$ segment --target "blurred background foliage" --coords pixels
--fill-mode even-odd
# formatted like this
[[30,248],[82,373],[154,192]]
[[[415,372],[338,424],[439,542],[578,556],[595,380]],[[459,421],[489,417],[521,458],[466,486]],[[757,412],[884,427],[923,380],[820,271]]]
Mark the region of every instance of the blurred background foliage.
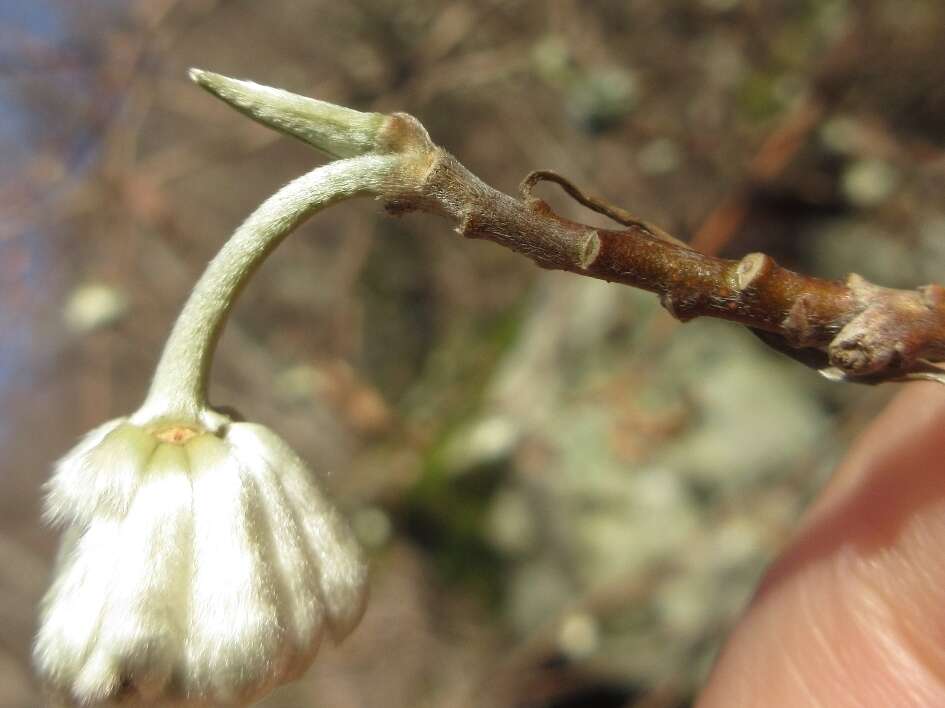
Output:
[[[86,429],[137,406],[173,318],[201,269],[240,220],[277,187],[317,163],[312,151],[241,118],[188,84],[184,72],[191,64],[367,110],[413,112],[440,142],[491,184],[510,192],[530,169],[550,168],[706,250],[734,257],[762,249],[789,267],[833,278],[855,271],[889,286],[941,281],[945,254],[945,65],[940,54],[945,5],[938,0],[501,0],[268,0],[0,0],[0,492],[0,706],[39,706],[27,661],[37,602],[46,581],[56,535],[38,523],[40,487],[55,459]],[[386,218],[377,203],[359,202],[328,210],[286,242],[247,289],[222,341],[214,372],[213,397],[278,430],[324,475],[374,557],[373,600],[361,629],[339,649],[326,648],[305,680],[276,692],[264,706],[483,706],[543,708],[689,706],[720,642],[767,564],[848,443],[894,389],[831,386],[730,324],[700,321],[680,327],[645,293],[539,269],[489,243],[465,242],[432,217]],[[570,218],[597,222],[546,186],[542,194]]]

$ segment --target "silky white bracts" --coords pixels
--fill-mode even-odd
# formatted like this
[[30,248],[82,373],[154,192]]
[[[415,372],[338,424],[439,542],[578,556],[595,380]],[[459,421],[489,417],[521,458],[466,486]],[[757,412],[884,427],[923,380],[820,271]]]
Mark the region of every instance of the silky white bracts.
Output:
[[239,226],[201,275],[171,330],[142,406],[132,416],[111,421],[91,432],[61,461],[47,487],[46,516],[65,529],[52,585],[44,600],[33,656],[38,675],[56,701],[77,706],[243,706],[302,673],[313,660],[325,630],[337,641],[354,629],[364,611],[367,569],[348,524],[322,494],[305,465],[279,437],[262,426],[230,420],[208,405],[207,390],[214,349],[238,294],[268,254],[297,226],[325,207],[353,197],[379,194],[397,174],[398,158],[380,136],[386,119],[194,69],[190,76],[204,88],[258,120],[297,137],[338,159],[286,184],[266,200]]
[[312,661],[326,629],[336,641],[348,634],[362,617],[366,591],[366,566],[347,523],[316,486],[308,469],[286,443],[264,426],[230,421],[212,431],[192,425],[141,425],[119,418],[92,431],[60,463],[48,486],[46,515],[66,527],[54,581],[45,598],[34,657],[37,671],[59,701],[80,706],[121,704],[192,706],[243,705],[302,673]]

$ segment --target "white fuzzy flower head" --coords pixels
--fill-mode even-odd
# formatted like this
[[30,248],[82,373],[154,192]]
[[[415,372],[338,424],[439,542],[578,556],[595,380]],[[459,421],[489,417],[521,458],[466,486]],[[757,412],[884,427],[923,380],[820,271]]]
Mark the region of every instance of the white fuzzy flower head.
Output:
[[264,202],[236,231],[201,276],[171,332],[142,408],[130,417],[114,420],[89,433],[59,464],[48,486],[46,515],[65,529],[54,580],[45,598],[33,656],[37,672],[56,700],[72,706],[243,706],[306,670],[326,632],[338,641],[356,626],[365,607],[366,567],[348,525],[323,495],[306,466],[278,436],[260,425],[234,422],[207,404],[207,384],[214,347],[238,293],[268,253],[305,218],[345,198],[380,193],[398,173],[398,159],[379,136],[385,119],[194,69],[192,79],[244,112],[339,159],[296,179]]
[[119,703],[192,706],[243,705],[304,671],[312,661],[326,629],[336,641],[348,634],[360,619],[364,605],[367,572],[358,547],[346,522],[325,498],[302,461],[271,431],[257,424],[225,422],[213,431],[192,426],[166,425],[154,428],[119,419],[95,429],[60,462],[48,490],[46,514],[66,527],[55,580],[45,599],[35,651],[36,670],[62,703],[84,705]]

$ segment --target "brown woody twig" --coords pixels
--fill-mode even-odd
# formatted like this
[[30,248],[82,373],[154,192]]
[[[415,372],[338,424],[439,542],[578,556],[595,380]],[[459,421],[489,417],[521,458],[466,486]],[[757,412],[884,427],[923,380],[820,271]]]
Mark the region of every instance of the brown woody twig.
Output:
[[[706,315],[743,324],[774,348],[836,380],[864,383],[918,379],[945,381],[945,372],[935,365],[945,359],[945,287],[929,284],[910,291],[878,286],[853,273],[842,282],[803,275],[781,267],[765,254],[754,252],[734,261],[700,253],[659,229],[606,202],[587,195],[561,175],[549,171],[534,172],[522,182],[519,199],[497,191],[466,169],[455,157],[433,143],[423,126],[409,114],[363,114],[309,99],[204,72],[194,72],[197,83],[253,118],[339,157],[368,152],[398,156],[398,167],[385,177],[382,188],[375,190],[393,215],[419,210],[444,216],[456,224],[456,231],[465,237],[489,240],[526,256],[543,268],[561,270],[657,292],[664,307],[680,321]],[[622,230],[603,229],[562,218],[532,192],[540,181],[554,181],[581,204],[622,224]],[[371,144],[366,144],[363,132],[376,122]],[[349,136],[353,142],[341,153],[338,140]],[[324,132],[332,127],[338,133],[327,139]]]

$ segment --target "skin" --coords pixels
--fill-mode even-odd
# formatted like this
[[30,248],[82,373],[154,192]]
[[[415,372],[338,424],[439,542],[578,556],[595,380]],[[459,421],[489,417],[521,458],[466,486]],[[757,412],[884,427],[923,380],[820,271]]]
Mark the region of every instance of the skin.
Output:
[[913,384],[905,388],[859,439],[801,525],[796,536],[768,572],[748,610],[730,638],[697,705],[701,708],[738,708],[743,706],[844,708],[945,706],[945,429],[945,387],[935,384]]

